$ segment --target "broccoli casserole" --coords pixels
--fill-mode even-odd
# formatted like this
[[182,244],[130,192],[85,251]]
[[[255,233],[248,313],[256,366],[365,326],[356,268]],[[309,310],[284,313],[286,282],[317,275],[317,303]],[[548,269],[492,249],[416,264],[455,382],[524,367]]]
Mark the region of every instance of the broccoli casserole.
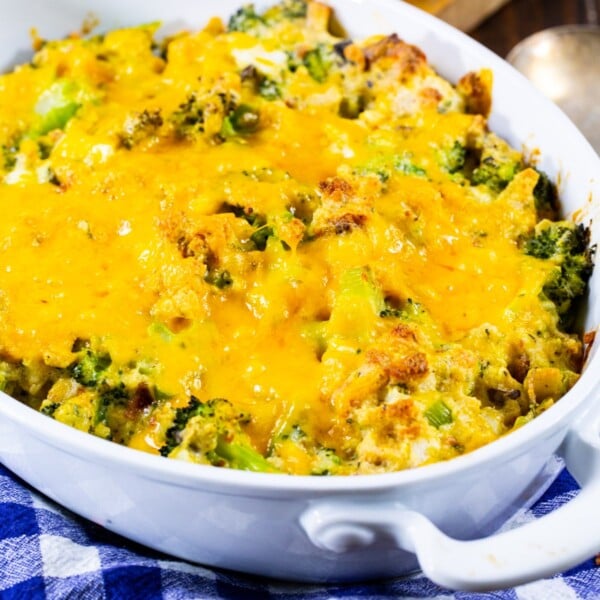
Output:
[[576,382],[584,347],[572,330],[573,304],[584,292],[593,264],[584,227],[559,219],[555,185],[487,127],[493,75],[488,71],[466,74],[455,86],[436,74],[420,50],[393,35],[354,41],[332,33],[330,8],[316,1],[287,0],[263,12],[244,5],[226,23],[214,18],[202,29],[155,42],[156,24],[94,35],[75,34],[57,42],[38,39],[32,62],[0,77],[0,389],[60,422],[123,445],[180,460],[248,470],[318,475],[372,473],[399,470],[459,456],[501,437],[550,407]]

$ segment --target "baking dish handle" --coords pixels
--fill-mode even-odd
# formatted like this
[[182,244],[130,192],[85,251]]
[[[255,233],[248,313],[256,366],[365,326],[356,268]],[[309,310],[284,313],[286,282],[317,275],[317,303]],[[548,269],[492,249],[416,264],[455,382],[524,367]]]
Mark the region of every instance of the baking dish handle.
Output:
[[571,429],[561,447],[561,452],[570,471],[582,488],[576,497],[552,513],[514,529],[485,538],[471,541],[461,541],[448,537],[423,515],[395,503],[367,506],[338,502],[317,503],[301,516],[301,525],[313,543],[320,548],[336,552],[344,552],[354,548],[368,546],[380,535],[392,536],[399,548],[416,554],[423,572],[435,583],[451,589],[477,591],[508,588],[556,574],[582,562],[600,551],[600,520],[597,515],[600,504],[600,439],[599,428],[600,414],[590,420],[588,414]]

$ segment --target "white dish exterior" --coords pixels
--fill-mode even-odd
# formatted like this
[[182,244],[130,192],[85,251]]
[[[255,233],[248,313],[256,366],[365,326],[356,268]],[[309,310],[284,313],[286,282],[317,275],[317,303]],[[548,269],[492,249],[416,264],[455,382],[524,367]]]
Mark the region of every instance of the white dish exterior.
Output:
[[[342,478],[314,478],[237,472],[167,460],[125,448],[66,427],[0,393],[0,459],[9,468],[44,493],[83,516],[136,541],[191,561],[284,579],[310,581],[355,580],[397,576],[421,567],[431,579],[448,587],[477,590],[511,586],[568,568],[600,550],[600,522],[591,516],[600,502],[600,407],[593,407],[600,374],[600,353],[596,343],[580,381],[558,404],[529,425],[482,449],[449,462],[393,474]],[[494,72],[494,103],[489,126],[517,147],[541,150],[539,166],[559,182],[564,212],[592,225],[592,243],[600,239],[600,160],[568,119],[506,63],[451,27],[397,0],[329,0],[350,37],[397,32],[401,38],[422,48],[438,72],[454,81],[468,71],[490,66]],[[0,0],[0,71],[28,57],[29,29],[37,27],[42,38],[60,37],[77,28],[91,11],[100,17],[103,29],[162,20],[166,31],[202,27],[211,15],[229,16],[242,2],[238,0],[169,0],[54,0]],[[548,483],[548,463],[558,451],[583,487],[577,499],[550,516],[516,530],[474,542],[457,542],[444,534],[464,541],[490,534]],[[594,274],[583,328],[596,331],[600,322],[600,272]]]

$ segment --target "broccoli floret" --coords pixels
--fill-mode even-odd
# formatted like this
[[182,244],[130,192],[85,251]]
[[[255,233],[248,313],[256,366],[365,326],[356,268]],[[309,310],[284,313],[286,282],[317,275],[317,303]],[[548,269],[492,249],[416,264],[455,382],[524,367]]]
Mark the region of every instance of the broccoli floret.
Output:
[[307,433],[298,423],[289,426],[275,438],[273,445],[272,456],[276,457],[276,460],[291,455],[298,453],[305,456],[310,465],[310,474],[317,476],[334,475],[340,473],[344,467],[344,461],[336,452],[335,448],[325,447],[315,441],[314,436]]
[[163,124],[163,120],[159,109],[152,111],[146,110],[132,117],[127,118],[123,127],[123,131],[119,135],[120,145],[127,149],[131,149],[142,141],[152,136],[156,135],[159,129]]
[[268,9],[262,14],[262,18],[265,24],[269,26],[275,25],[284,21],[305,18],[307,14],[307,2],[304,0],[283,0],[283,1],[275,5]]
[[544,219],[536,227],[535,235],[525,243],[525,254],[541,259],[551,261],[555,266],[543,288],[543,295],[555,305],[563,326],[567,326],[572,318],[571,309],[574,301],[584,294],[587,282],[593,270],[592,251],[588,246],[589,242],[589,232],[584,226],[565,221],[553,222]]
[[248,33],[256,33],[265,23],[262,17],[256,13],[255,8],[253,4],[248,4],[238,9],[230,18],[228,24],[228,32],[236,31]]
[[452,145],[439,151],[439,160],[440,164],[448,173],[453,174],[461,170],[465,166],[466,156],[466,147],[457,140],[456,139]]
[[381,184],[385,185],[391,177],[392,171],[392,167],[389,160],[382,157],[369,160],[365,165],[355,168],[353,174],[360,177],[371,176],[375,176],[380,180]]
[[245,135],[253,133],[257,131],[260,125],[260,116],[258,111],[254,108],[245,104],[241,104],[232,110],[224,119],[221,134],[225,137],[229,137],[237,135]]
[[355,169],[354,173],[359,176],[374,175],[378,177],[382,184],[386,184],[394,172],[404,175],[419,177],[427,177],[427,173],[424,169],[413,162],[413,154],[410,152],[404,152],[397,155],[390,155],[378,157],[370,160],[363,166]]
[[249,437],[242,431],[242,425],[249,420],[245,414],[237,412],[228,400],[219,398],[204,402],[192,396],[188,406],[176,409],[172,426],[168,429],[164,446],[159,450],[163,456],[218,466],[260,472],[272,472],[277,471],[261,454],[252,447]]
[[315,461],[310,475],[323,476],[330,475],[336,473],[342,464],[342,461],[333,448],[329,448],[319,447],[316,452]]
[[543,259],[554,258],[561,261],[570,256],[586,253],[589,239],[589,233],[583,226],[566,221],[553,222],[546,220],[540,222],[536,228],[535,235],[526,244],[526,252],[528,255]]
[[297,19],[306,17],[307,11],[307,4],[305,0],[282,0],[284,1],[270,8],[263,14],[258,14],[253,4],[246,5],[237,10],[230,18],[228,24],[228,31],[238,31],[248,33],[256,36],[260,35],[264,27],[269,27],[277,24],[285,20]]
[[307,13],[307,4],[306,0],[285,0],[280,4],[283,17],[289,19],[302,18],[306,17]]
[[471,182],[475,185],[483,184],[490,188],[493,192],[500,192],[511,182],[514,177],[523,168],[521,154],[514,150],[505,142],[493,134],[488,133],[485,138],[479,161],[479,165],[474,169],[471,175]]
[[[88,387],[74,386],[71,377],[61,377],[54,382],[46,397],[41,403],[39,408],[40,412],[58,421],[85,432],[91,433],[105,439],[112,439],[112,433],[107,421],[107,411],[110,405],[109,397],[112,393],[105,384],[101,384],[102,391]],[[64,371],[62,375],[69,375]]]
[[327,80],[332,62],[330,56],[330,52],[326,49],[324,45],[321,44],[306,53],[303,58],[303,63],[312,78],[319,83],[323,83]]
[[96,435],[98,435],[97,431],[103,432],[103,437],[107,437],[118,443],[127,444],[136,431],[136,427],[140,420],[151,413],[150,408],[156,406],[156,401],[164,398],[154,386],[150,387],[142,381],[133,387],[128,387],[122,381],[114,386],[109,386],[103,383],[97,391],[97,397],[94,424]]
[[499,162],[490,155],[482,160],[479,166],[473,171],[472,178],[472,182],[476,185],[485,184],[492,190],[496,192],[502,191],[514,177],[517,172],[516,164],[511,162]]
[[178,408],[175,413],[172,426],[167,430],[165,444],[159,449],[162,456],[169,456],[183,441],[183,437],[187,424],[192,418],[199,417],[205,417],[214,418],[214,410],[210,403],[205,404],[201,402],[196,398],[192,396],[189,403],[186,407]]
[[228,270],[209,269],[204,277],[204,281],[220,289],[225,289],[232,286],[233,282],[233,278]]
[[397,319],[408,324],[412,323],[427,327],[433,325],[432,318],[422,305],[410,298],[403,300],[396,298],[386,297],[384,304],[384,308],[379,312],[379,317],[385,319]]
[[129,395],[123,383],[115,387],[111,387],[103,390],[100,394],[97,404],[97,408],[94,423],[95,425],[102,424],[108,427],[108,414],[111,407],[118,406],[122,406],[126,405],[129,398]]
[[426,177],[426,171],[422,168],[416,165],[412,161],[412,155],[409,153],[403,153],[405,154],[396,157],[394,161],[394,166],[395,170],[405,175],[410,175],[420,177]]
[[274,234],[274,231],[272,227],[266,225],[259,228],[250,236],[250,240],[254,243],[256,250],[263,251],[266,249],[268,238]]
[[185,138],[193,137],[198,134],[204,133],[204,108],[197,94],[193,92],[188,97],[185,102],[179,105],[178,110],[172,114],[171,119],[178,137]]
[[104,352],[97,352],[87,349],[79,356],[76,362],[71,365],[70,370],[71,376],[79,383],[87,387],[94,387],[99,383],[103,374],[110,366],[112,362],[110,355]]
[[379,313],[380,318],[395,318],[410,321],[414,321],[420,318],[424,318],[427,314],[425,310],[420,303],[413,301],[410,297],[403,302],[399,302],[397,299],[393,300],[389,298],[386,298],[384,303],[385,307]]
[[253,65],[247,65],[240,73],[240,77],[243,83],[251,86],[252,91],[267,100],[275,100],[282,97],[282,91],[279,83],[269,78],[262,73]]
[[222,143],[228,138],[238,135],[248,135],[258,130],[260,126],[260,116],[258,110],[246,104],[237,105],[236,101],[233,96],[227,93],[220,93],[209,95],[201,95],[193,91],[187,98],[170,117],[177,137],[193,140],[199,135],[204,135],[215,143]]
[[273,80],[263,77],[258,85],[258,94],[265,99],[270,101],[278,99],[282,97],[282,93],[280,84]]
[[72,380],[64,378],[57,381],[40,407],[41,412],[63,423],[106,439],[110,439],[118,443],[126,443],[135,432],[135,423],[134,414],[140,414],[154,403],[156,395],[144,382],[139,384],[133,389],[129,389],[122,381],[115,386],[108,385],[104,379],[93,386],[82,384],[86,387],[73,386]]
[[556,305],[558,313],[561,317],[561,322],[565,327],[571,322],[572,316],[570,313],[574,300],[580,297],[584,294],[587,282],[591,274],[593,266],[590,260],[584,255],[578,255],[567,258],[560,266],[560,269],[554,272],[552,276],[544,286],[543,291],[547,298]]

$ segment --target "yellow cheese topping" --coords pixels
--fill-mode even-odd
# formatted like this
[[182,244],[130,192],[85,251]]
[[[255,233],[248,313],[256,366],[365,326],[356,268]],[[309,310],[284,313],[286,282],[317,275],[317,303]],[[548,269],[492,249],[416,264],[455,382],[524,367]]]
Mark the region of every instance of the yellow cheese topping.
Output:
[[[57,420],[130,447],[204,464],[297,474],[348,474],[398,470],[457,456],[492,441],[546,409],[575,383],[581,360],[581,341],[566,332],[573,299],[582,293],[591,265],[582,228],[550,220],[556,207],[552,183],[485,126],[491,95],[491,72],[466,75],[455,87],[435,73],[420,50],[393,36],[351,42],[329,33],[330,9],[321,3],[288,0],[261,14],[246,5],[225,24],[215,18],[202,32],[184,32],[157,44],[154,25],[41,43],[31,63],[0,77],[0,388]],[[571,263],[577,265],[577,283],[559,281]]]

